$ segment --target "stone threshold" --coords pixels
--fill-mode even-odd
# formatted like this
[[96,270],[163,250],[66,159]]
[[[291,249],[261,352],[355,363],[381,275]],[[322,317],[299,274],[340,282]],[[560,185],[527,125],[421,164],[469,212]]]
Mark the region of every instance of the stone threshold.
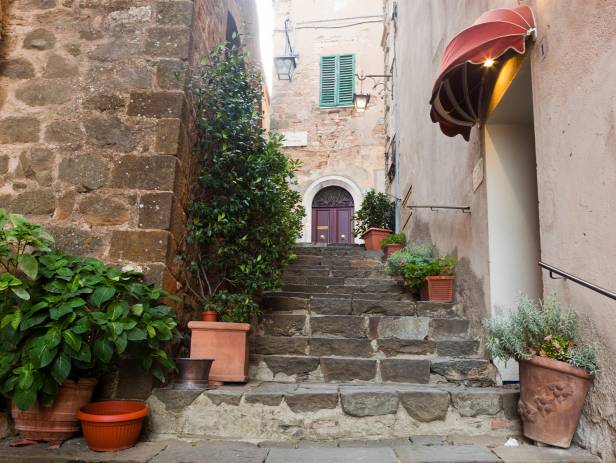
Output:
[[439,462],[462,463],[522,463],[599,463],[600,459],[581,449],[573,448],[566,450],[528,445],[522,441],[521,447],[504,447],[505,437],[488,441],[482,438],[472,439],[467,442],[456,444],[456,439],[435,435],[419,436],[397,440],[312,442],[300,440],[292,443],[269,442],[253,443],[204,440],[186,441],[174,439],[139,443],[134,448],[118,452],[103,453],[93,452],[88,449],[83,439],[79,438],[68,441],[60,449],[50,450],[43,444],[29,447],[13,448],[9,446],[13,439],[6,439],[0,442],[0,463],[156,463],[206,463],[210,462],[239,463],[346,463],[367,462],[390,463],[435,463]]

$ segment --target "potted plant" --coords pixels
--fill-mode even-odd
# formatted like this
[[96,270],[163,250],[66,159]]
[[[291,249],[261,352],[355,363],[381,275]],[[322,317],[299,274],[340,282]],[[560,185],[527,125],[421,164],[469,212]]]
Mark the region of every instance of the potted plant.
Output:
[[0,392],[13,400],[12,412],[16,428],[25,440],[59,443],[80,429],[75,412],[90,400],[96,379],[114,367],[121,357],[130,355],[140,360],[143,368],[164,382],[163,368],[173,368],[174,364],[162,347],[177,336],[176,322],[173,310],[161,300],[174,297],[140,281],[141,275],[135,272],[123,272],[96,259],[70,256],[51,251],[53,240],[40,226],[29,223],[20,215],[6,213],[0,208],[0,266],[4,272],[0,276],[0,288],[2,292],[0,332]]
[[395,202],[390,200],[386,194],[371,190],[365,195],[360,208],[355,215],[354,218],[356,224],[354,230],[355,236],[364,239],[366,250],[373,251],[381,250],[381,243],[387,236],[391,234],[394,227],[395,215]]
[[395,252],[402,250],[406,244],[406,235],[401,232],[390,235],[381,241],[381,247],[383,250],[385,255],[385,259],[387,259]]
[[453,287],[455,279],[454,273],[457,260],[446,256],[433,256],[433,246],[429,244],[417,244],[413,243],[401,250],[393,253],[387,261],[386,269],[388,273],[401,275],[404,280],[404,284],[415,296],[419,295],[421,299],[436,302],[453,302]]
[[518,408],[523,424],[524,435],[535,441],[564,448],[569,447],[581,415],[585,399],[598,368],[594,345],[581,345],[577,332],[577,321],[575,313],[570,310],[562,310],[555,295],[542,302],[534,302],[524,295],[519,301],[516,309],[505,318],[488,320],[485,324],[486,332],[486,346],[492,357],[506,361],[512,359],[519,361],[521,390]]

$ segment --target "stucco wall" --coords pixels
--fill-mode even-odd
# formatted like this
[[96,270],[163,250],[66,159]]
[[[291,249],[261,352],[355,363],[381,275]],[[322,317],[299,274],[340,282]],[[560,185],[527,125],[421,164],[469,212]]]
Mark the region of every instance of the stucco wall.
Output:
[[[555,0],[530,1],[538,26],[538,40],[547,52],[543,57],[537,45],[528,52],[531,60],[541,245],[541,259],[600,286],[616,291],[616,201],[616,93],[612,77],[616,69],[616,1],[608,0],[560,2]],[[400,137],[400,180],[402,197],[413,186],[408,204],[471,205],[472,215],[450,212],[415,211],[404,229],[412,240],[432,240],[441,252],[457,255],[463,264],[458,268],[458,299],[463,301],[477,333],[480,328],[479,321],[490,313],[489,261],[485,179],[473,192],[473,169],[484,154],[481,128],[474,128],[468,144],[460,137],[448,138],[430,121],[428,101],[444,47],[455,34],[469,25],[485,10],[503,6],[517,6],[517,1],[443,0],[398,2],[397,28],[389,27],[390,37],[396,29],[395,105],[399,105],[401,115],[397,119],[393,110],[387,114],[388,130]],[[580,315],[585,341],[598,343],[602,371],[598,376],[586,406],[577,437],[578,442],[601,455],[604,461],[616,461],[616,342],[616,302],[567,281],[552,280],[543,272],[544,296],[556,291],[565,304],[571,305]],[[403,208],[401,222],[406,223],[409,212]]]
[[[365,81],[364,90],[373,94],[367,111],[358,114],[353,107],[325,109],[319,109],[320,57],[324,55],[352,53],[356,54],[356,73],[383,74],[383,51],[380,45],[383,31],[382,6],[380,1],[358,2],[347,0],[274,0],[275,17],[274,54],[284,55],[284,22],[287,17],[291,20],[291,40],[295,51],[299,56],[292,82],[278,81],[275,76],[271,100],[271,130],[279,132],[307,132],[308,146],[284,148],[287,155],[303,162],[298,175],[299,189],[303,196],[312,185],[324,177],[339,176],[348,179],[347,185],[340,184],[352,193],[350,184],[364,193],[371,188],[384,189],[384,150],[383,101],[372,88],[375,82]],[[310,241],[309,227],[305,228],[304,240]],[[310,211],[309,207],[306,211],[309,221]],[[359,91],[359,80],[355,88]]]

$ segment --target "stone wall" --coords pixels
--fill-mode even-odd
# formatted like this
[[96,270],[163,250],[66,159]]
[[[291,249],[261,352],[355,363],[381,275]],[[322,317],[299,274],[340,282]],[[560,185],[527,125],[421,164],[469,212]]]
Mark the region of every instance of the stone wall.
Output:
[[129,265],[142,269],[148,280],[172,292],[181,291],[182,272],[176,254],[184,235],[187,187],[190,176],[190,113],[184,86],[189,64],[194,63],[225,39],[228,13],[233,15],[244,42],[256,57],[257,20],[254,0],[14,0],[6,11],[0,53],[0,206],[25,215],[47,227],[55,236],[58,247],[68,253],[95,256],[120,266]]

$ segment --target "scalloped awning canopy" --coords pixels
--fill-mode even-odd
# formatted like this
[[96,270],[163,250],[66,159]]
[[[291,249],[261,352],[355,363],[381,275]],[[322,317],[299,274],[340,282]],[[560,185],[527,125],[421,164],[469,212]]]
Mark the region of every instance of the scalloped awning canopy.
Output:
[[460,134],[468,141],[471,129],[482,117],[482,102],[488,97],[500,64],[498,58],[509,52],[525,54],[527,38],[535,35],[535,23],[532,10],[526,6],[520,6],[515,8],[491,10],[481,15],[474,24],[454,37],[445,50],[440,64],[438,76],[433,88],[430,114],[433,122],[438,123],[442,132],[451,137]]

